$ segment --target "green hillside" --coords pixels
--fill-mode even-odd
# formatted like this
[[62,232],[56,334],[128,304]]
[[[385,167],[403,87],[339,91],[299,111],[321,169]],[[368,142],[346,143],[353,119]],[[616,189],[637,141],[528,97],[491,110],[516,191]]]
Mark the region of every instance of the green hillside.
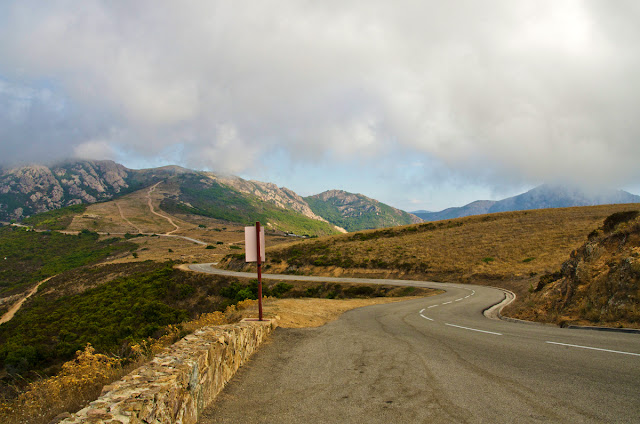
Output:
[[169,213],[176,212],[195,214],[242,224],[249,225],[259,221],[266,225],[268,229],[294,233],[301,235],[319,235],[336,234],[337,230],[330,224],[309,218],[294,211],[281,208],[261,200],[253,195],[242,193],[202,175],[191,174],[181,176],[178,181],[180,194],[176,199],[167,198],[162,201],[161,208]]
[[2,263],[0,270],[0,294],[5,295],[24,290],[24,287],[64,271],[88,264],[94,263],[121,252],[126,252],[137,247],[136,245],[118,238],[99,240],[98,234],[86,230],[77,235],[68,235],[55,232],[36,232],[17,227],[2,227],[0,231],[0,259]]
[[363,230],[405,225],[420,222],[420,220],[405,212],[360,194],[355,194],[337,190],[332,190],[320,194],[304,198],[314,213],[333,224],[350,232]]

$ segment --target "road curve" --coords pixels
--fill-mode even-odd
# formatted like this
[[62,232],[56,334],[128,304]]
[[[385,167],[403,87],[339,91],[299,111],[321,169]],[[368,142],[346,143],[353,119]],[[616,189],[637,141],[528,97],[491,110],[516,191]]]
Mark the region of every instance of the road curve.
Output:
[[[271,340],[235,378],[199,420],[201,424],[235,422],[254,423],[339,422],[376,423],[399,422],[460,423],[569,422],[640,422],[640,335],[634,334],[562,329],[550,326],[521,324],[487,319],[482,312],[505,297],[501,290],[480,286],[416,281],[263,275],[265,279],[359,282],[422,286],[447,290],[442,295],[403,302],[362,308],[347,312],[338,320],[319,328],[307,329],[278,329]],[[208,264],[194,264],[189,267],[195,271],[251,277],[256,274],[215,270]]]

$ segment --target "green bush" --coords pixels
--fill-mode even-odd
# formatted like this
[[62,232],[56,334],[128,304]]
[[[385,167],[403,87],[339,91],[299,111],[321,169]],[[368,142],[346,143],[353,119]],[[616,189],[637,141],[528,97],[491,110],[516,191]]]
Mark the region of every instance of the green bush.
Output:
[[119,352],[124,342],[131,343],[150,336],[158,337],[159,330],[169,324],[175,324],[188,319],[188,311],[171,305],[177,300],[189,298],[196,290],[192,285],[177,282],[174,277],[177,272],[170,263],[154,271],[117,279],[80,293],[49,300],[41,296],[35,296],[13,319],[0,327],[0,362],[10,374],[19,374],[32,370],[40,370],[72,358],[75,352],[90,343],[100,352]]
[[272,296],[278,297],[282,297],[283,294],[288,292],[294,288],[293,284],[289,284],[282,282],[278,282],[270,291]]
[[5,258],[0,269],[0,293],[5,293],[62,272],[85,265],[99,261],[109,256],[132,249],[138,249],[136,244],[116,238],[111,238],[99,240],[99,234],[85,229],[76,236],[63,234],[56,232],[40,232],[28,231],[21,228],[5,227],[0,229],[0,257]]
[[634,219],[640,215],[640,211],[635,210],[633,211],[627,211],[617,212],[612,214],[605,219],[603,225],[603,230],[608,233],[614,230],[616,226],[622,223],[627,222]]

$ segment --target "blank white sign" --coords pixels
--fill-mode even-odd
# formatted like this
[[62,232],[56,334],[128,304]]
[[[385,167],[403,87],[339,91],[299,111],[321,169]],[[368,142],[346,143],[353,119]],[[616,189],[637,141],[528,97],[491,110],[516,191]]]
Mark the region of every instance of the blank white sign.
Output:
[[[256,233],[256,226],[245,227],[245,250],[246,262],[257,262]],[[265,262],[265,248],[264,227],[260,227],[260,254],[261,262]]]

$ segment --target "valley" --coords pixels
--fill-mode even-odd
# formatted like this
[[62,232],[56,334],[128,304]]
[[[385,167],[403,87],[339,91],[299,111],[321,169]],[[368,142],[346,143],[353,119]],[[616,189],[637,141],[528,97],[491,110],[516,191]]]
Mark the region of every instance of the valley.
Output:
[[[266,273],[287,275],[264,283],[265,294],[272,297],[267,313],[283,313],[288,324],[320,325],[352,307],[437,293],[425,287],[407,287],[420,280],[501,287],[516,293],[516,301],[503,310],[503,315],[564,325],[572,324],[640,328],[638,297],[638,203],[505,212],[426,222],[361,195],[332,190],[317,199],[328,202],[323,206],[272,185],[171,169],[170,175],[157,176],[165,171],[154,171],[146,186],[100,202],[72,205],[34,215],[0,229],[4,266],[1,310],[17,309],[15,316],[0,326],[0,376],[8,406],[32,392],[20,393],[45,375],[55,379],[66,362],[90,343],[96,354],[114,359],[123,372],[204,323],[231,322],[251,312],[250,299],[256,297],[257,285],[251,278],[256,266],[244,263],[244,227],[256,219],[266,222]],[[250,271],[248,275],[210,275],[192,272],[208,262],[229,271]],[[584,252],[588,249],[600,252],[591,265]],[[611,279],[624,277],[624,289],[610,284]],[[377,284],[362,283],[352,277],[377,279]],[[311,306],[320,319],[311,318],[305,310]],[[317,276],[314,281],[300,281],[307,276]],[[358,231],[361,225],[375,228]],[[387,284],[378,279],[396,279]],[[575,295],[567,296],[567,286]]]

